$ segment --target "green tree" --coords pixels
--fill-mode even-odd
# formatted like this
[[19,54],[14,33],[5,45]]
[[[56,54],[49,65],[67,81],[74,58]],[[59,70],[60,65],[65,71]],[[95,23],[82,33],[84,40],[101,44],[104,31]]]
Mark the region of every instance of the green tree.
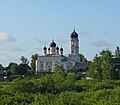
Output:
[[80,53],[80,58],[81,62],[87,62],[87,60],[82,53],[81,55]]
[[[55,85],[54,86],[55,89],[53,90],[55,90],[54,93],[60,93],[61,92],[63,88],[62,84],[65,80],[66,76],[66,72],[65,74],[63,67],[58,65],[55,65],[54,71],[54,75],[53,73],[52,77]],[[61,84],[61,85],[60,86],[60,84]]]
[[18,74],[18,64],[16,63],[10,62],[8,66],[5,68],[7,75],[16,74]]
[[64,71],[65,71],[63,67],[56,64],[54,68],[54,72],[57,73],[64,73]]
[[104,50],[103,49],[100,53],[100,55],[102,55],[107,51]]
[[12,65],[11,63],[10,70],[12,74],[17,74],[18,70],[18,64],[17,63],[13,63]]
[[22,55],[20,59],[23,65],[24,64],[29,64],[29,61],[27,60],[28,59],[23,56]]
[[89,74],[87,75],[94,79],[98,81],[100,81],[102,78],[102,71],[101,66],[100,57],[97,56],[99,55],[96,55],[93,61],[93,62],[90,63],[89,69],[87,74]]
[[117,45],[117,47],[114,54],[115,58],[120,58],[120,49]]
[[25,75],[27,72],[27,70],[31,70],[31,68],[26,64],[20,64],[18,67],[17,74],[21,75]]
[[4,71],[4,66],[3,68],[2,64],[0,64],[0,75],[2,75]]
[[118,79],[118,74],[116,70],[115,71],[115,67],[112,61],[112,57],[113,57],[112,53],[108,50],[107,49],[103,55],[102,55],[100,60],[101,60],[102,76],[104,80],[105,78],[105,80],[108,79]]
[[118,73],[115,68],[114,63],[112,61],[112,57],[113,57],[112,53],[108,50],[105,51],[104,49],[100,54],[99,58],[98,56],[95,57],[92,63],[90,63],[88,74],[88,76],[89,76],[94,79],[100,81],[98,80],[102,80],[103,78],[103,80],[112,79],[118,79],[119,77]]
[[11,66],[15,64],[16,63],[10,62],[8,66],[5,68],[6,74],[8,76],[12,74],[11,71]]
[[31,69],[35,71],[35,65],[36,61],[38,58],[38,54],[34,54],[36,55],[32,55],[31,59],[32,57],[31,64]]

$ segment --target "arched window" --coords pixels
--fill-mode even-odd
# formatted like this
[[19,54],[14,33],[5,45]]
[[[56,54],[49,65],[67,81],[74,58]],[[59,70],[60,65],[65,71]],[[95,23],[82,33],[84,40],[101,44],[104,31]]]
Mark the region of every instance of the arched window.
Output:
[[61,65],[62,69],[64,66],[65,65]]
[[67,68],[68,69],[70,69],[70,65],[68,63]]
[[48,65],[48,71],[51,72],[52,70],[51,65]]
[[43,65],[44,64],[40,63],[40,69],[43,70]]

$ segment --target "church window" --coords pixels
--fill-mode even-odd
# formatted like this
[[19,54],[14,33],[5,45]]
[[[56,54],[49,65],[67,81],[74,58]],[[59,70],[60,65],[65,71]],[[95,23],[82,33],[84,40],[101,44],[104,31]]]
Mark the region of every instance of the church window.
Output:
[[72,50],[72,53],[74,53],[74,50]]
[[67,68],[70,69],[70,65],[68,63]]
[[74,41],[72,41],[72,47],[74,45]]
[[48,71],[51,72],[52,71],[51,66],[52,65],[48,65]]
[[40,69],[43,70],[43,64],[41,62],[40,66]]

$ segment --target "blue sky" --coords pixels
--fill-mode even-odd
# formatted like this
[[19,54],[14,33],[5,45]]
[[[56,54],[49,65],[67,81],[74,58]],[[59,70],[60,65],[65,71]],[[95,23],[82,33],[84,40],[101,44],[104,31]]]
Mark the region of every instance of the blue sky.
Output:
[[44,54],[43,53],[42,49],[45,45],[48,47],[53,37],[55,41],[59,47],[63,46],[64,50],[64,54],[68,54],[69,52],[70,44],[69,39],[70,34],[73,30],[74,27],[79,35],[80,47],[80,51],[84,56],[90,60],[92,60],[96,53],[98,53],[103,49],[110,49],[113,53],[116,47],[116,46],[120,46],[120,5],[120,0],[0,0],[0,64],[2,64],[6,66],[11,62],[20,62],[19,57],[23,56],[27,57],[29,61],[31,56],[31,55],[37,53],[40,55]]

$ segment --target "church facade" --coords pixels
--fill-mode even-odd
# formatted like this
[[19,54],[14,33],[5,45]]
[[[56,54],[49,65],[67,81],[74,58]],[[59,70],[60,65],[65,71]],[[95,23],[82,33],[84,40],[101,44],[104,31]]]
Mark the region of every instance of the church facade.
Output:
[[43,48],[43,55],[38,56],[38,59],[36,61],[36,73],[40,72],[41,71],[45,71],[54,72],[55,63],[56,64],[57,64],[61,66],[65,69],[66,72],[71,69],[75,66],[75,64],[80,62],[79,47],[79,42],[78,35],[75,31],[74,29],[73,31],[70,35],[70,54],[67,55],[69,56],[65,56],[63,52],[65,50],[61,47],[60,49],[57,45],[54,40],[51,42],[49,47],[48,48],[46,47]]

